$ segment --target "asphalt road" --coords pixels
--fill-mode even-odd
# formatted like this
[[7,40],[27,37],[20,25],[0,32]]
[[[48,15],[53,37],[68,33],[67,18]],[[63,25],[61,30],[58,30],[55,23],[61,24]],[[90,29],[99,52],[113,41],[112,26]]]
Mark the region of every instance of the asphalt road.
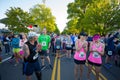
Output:
[[[61,54],[61,58],[59,59],[58,60],[55,56],[51,55],[50,55],[52,66],[53,64],[53,69],[52,71],[48,65],[47,67],[48,63],[46,61],[46,67],[43,71],[42,69],[42,80],[74,80],[74,62],[73,58],[70,59],[66,58],[64,54]],[[13,63],[11,63],[8,60],[4,61],[4,62],[0,64],[0,76],[1,80],[25,80],[25,75],[22,74],[22,63],[21,63],[16,66],[14,66],[14,61],[13,59]],[[101,72],[100,75],[100,80],[120,80],[117,78],[113,75],[107,70],[102,66]],[[88,66],[87,62],[84,67],[83,80],[87,80],[86,74],[88,69],[87,64]],[[94,66],[92,72],[91,76],[92,80],[95,80],[95,75]],[[33,80],[37,80],[35,74],[33,74],[32,79]],[[5,59],[9,57],[11,56],[7,56],[6,58],[5,56]],[[40,59],[39,57],[39,62],[41,63]]]

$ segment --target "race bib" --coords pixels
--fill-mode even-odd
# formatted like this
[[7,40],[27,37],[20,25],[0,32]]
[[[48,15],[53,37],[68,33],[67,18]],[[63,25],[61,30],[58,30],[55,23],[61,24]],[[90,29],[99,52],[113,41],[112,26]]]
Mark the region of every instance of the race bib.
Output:
[[46,41],[42,42],[42,46],[46,46],[46,42],[44,42]]
[[33,60],[37,59],[38,57],[38,53],[36,53],[34,57],[33,55]]
[[112,51],[108,51],[108,55],[112,55]]
[[79,55],[80,58],[83,58],[84,56],[84,52],[80,52]]
[[60,46],[56,46],[57,49],[60,49]]
[[93,52],[93,57],[95,58],[99,58],[99,53],[95,52]]

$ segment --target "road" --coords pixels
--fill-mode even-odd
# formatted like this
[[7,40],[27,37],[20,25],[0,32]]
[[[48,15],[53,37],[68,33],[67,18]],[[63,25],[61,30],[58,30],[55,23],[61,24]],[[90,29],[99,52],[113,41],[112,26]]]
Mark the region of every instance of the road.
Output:
[[[43,71],[42,69],[42,80],[74,80],[74,65],[73,54],[71,59],[66,58],[65,55],[66,54],[61,54],[61,55],[60,59],[58,59],[54,56],[52,55],[54,54],[50,54],[51,62],[52,66],[53,64],[53,70],[49,68],[47,65],[49,63],[45,62],[46,64],[46,67]],[[0,79],[3,80],[25,80],[25,75],[22,74],[22,63],[21,63],[16,66],[14,66],[14,62],[12,63],[11,63],[6,59],[9,59],[11,55],[3,55],[5,56],[2,63],[0,65]],[[114,75],[108,70],[103,67],[105,66],[102,66],[100,76],[100,80],[120,80],[120,77],[119,76],[117,77]],[[88,69],[87,65],[88,66],[87,62],[84,67],[83,80],[87,80],[86,74],[87,74]],[[94,67],[93,67],[91,76],[92,80],[95,80],[95,74]],[[37,80],[35,74],[33,74],[32,79],[33,80]],[[39,60],[39,61],[41,65],[40,57]]]

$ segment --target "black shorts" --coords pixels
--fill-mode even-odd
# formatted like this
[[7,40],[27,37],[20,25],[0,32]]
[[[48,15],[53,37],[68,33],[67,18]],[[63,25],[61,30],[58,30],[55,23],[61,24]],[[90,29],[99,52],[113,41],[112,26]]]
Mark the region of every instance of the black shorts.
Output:
[[38,53],[42,56],[48,56],[47,50],[42,50],[42,51]]
[[72,47],[66,47],[66,50],[72,50]]
[[23,65],[23,74],[27,75],[28,76],[32,75],[34,71],[35,72],[40,72],[40,65],[38,61],[32,63],[26,62],[24,62]]
[[81,64],[85,64],[86,60],[81,61],[79,60],[74,59],[74,61],[77,65]]
[[93,65],[96,66],[100,67],[102,64],[94,63],[88,60],[88,64],[92,65],[93,67]]
[[0,52],[2,52],[1,46],[0,48]]

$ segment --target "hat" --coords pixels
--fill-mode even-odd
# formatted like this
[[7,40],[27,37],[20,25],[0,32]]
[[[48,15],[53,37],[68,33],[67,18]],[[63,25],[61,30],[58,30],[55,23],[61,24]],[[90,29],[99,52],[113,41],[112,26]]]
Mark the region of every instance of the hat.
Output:
[[29,32],[28,35],[28,39],[32,39],[34,37],[38,35],[34,32]]
[[88,35],[84,32],[82,32],[81,31],[80,36],[86,36]]

